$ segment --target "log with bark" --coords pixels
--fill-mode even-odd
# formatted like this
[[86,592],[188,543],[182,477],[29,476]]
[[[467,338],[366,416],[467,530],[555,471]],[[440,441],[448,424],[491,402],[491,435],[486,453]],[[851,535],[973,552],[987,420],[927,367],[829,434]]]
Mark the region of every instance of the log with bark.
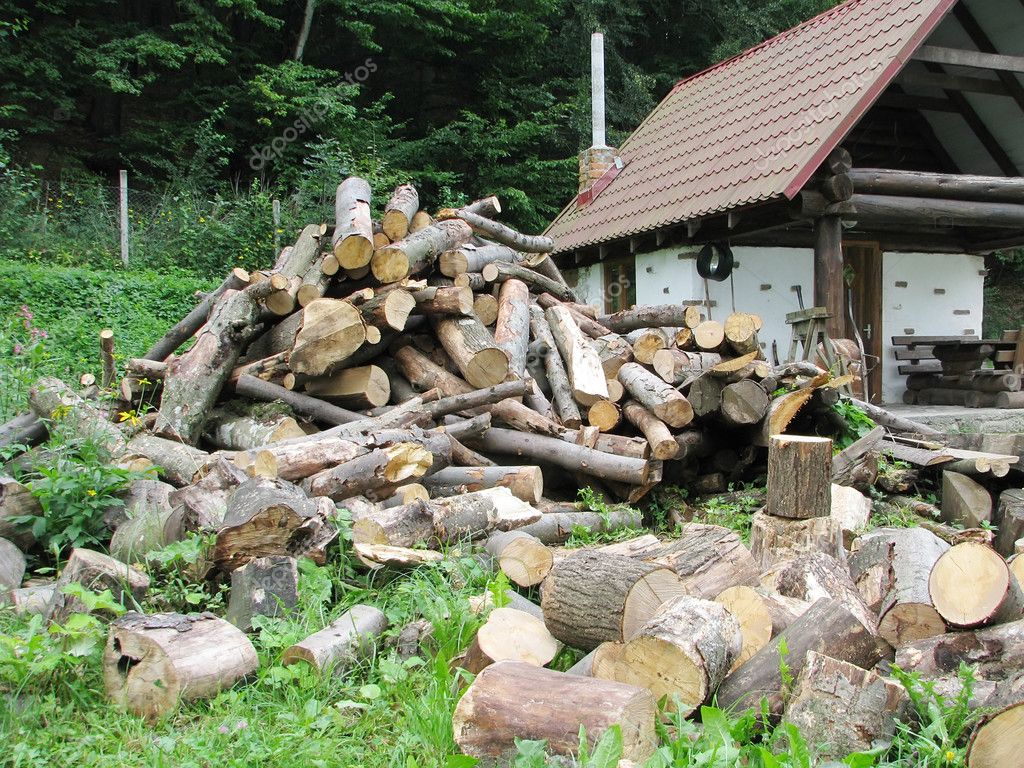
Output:
[[435,329],[438,339],[463,377],[472,387],[481,388],[494,386],[506,380],[510,372],[509,355],[496,344],[494,337],[475,316],[454,318],[448,317],[436,318]]
[[126,520],[117,526],[110,540],[109,549],[111,556],[123,562],[139,562],[146,553],[163,547],[182,538],[183,530],[181,513],[169,501],[176,488],[158,480],[137,480],[131,485],[129,497],[125,499]]
[[303,662],[310,665],[318,674],[341,674],[352,664],[371,655],[389,623],[387,618],[378,608],[368,605],[355,605],[324,628],[285,650],[281,663],[287,665]]
[[824,553],[810,552],[779,563],[762,575],[762,585],[782,595],[810,602],[825,598],[841,601],[845,608],[859,620],[872,635],[877,635],[878,620],[875,614],[865,603],[851,577],[847,565]]
[[680,577],[688,594],[707,599],[713,599],[728,587],[739,585],[756,586],[759,582],[759,570],[751,554],[735,531],[719,526],[688,522],[682,529],[679,538],[665,543],[658,551],[645,557],[649,562],[669,567]]
[[637,363],[627,363],[622,366],[617,375],[620,382],[634,399],[671,427],[677,428],[684,427],[692,421],[694,416],[693,408],[682,394]]
[[493,533],[486,542],[486,551],[496,560],[501,571],[514,583],[523,587],[534,586],[541,583],[554,565],[554,552],[536,537],[521,530],[511,531]]
[[826,438],[791,436],[774,436],[769,440],[767,513],[776,517],[799,519],[829,516],[831,511],[831,471],[832,441]]
[[446,434],[437,434],[415,441],[404,440],[386,441],[379,446],[309,477],[302,483],[312,496],[326,496],[338,501],[357,495],[371,495],[377,498],[385,498],[404,482],[421,477],[433,468],[438,469],[450,464],[451,450],[450,440]]
[[495,344],[508,355],[510,373],[514,376],[520,378],[525,374],[530,330],[529,305],[529,290],[525,283],[513,278],[503,283],[498,296],[499,306],[494,335]]
[[570,384],[565,364],[558,350],[545,313],[537,305],[529,307],[531,331],[543,349],[544,367],[547,381],[551,389],[552,403],[561,423],[566,427],[577,428],[582,424],[582,417]]
[[64,592],[63,588],[73,583],[79,584],[86,589],[98,593],[109,589],[115,601],[130,608],[142,599],[149,586],[149,578],[143,573],[128,565],[102,553],[82,548],[74,548],[54,586],[54,593],[45,615],[49,621],[62,625],[72,614],[89,612],[81,600]]
[[411,184],[403,184],[396,187],[384,209],[384,214],[381,220],[381,225],[383,232],[391,242],[402,240],[408,233],[413,219],[419,209],[419,198],[416,188]]
[[37,541],[31,531],[31,526],[14,523],[11,518],[42,515],[42,509],[38,501],[29,488],[13,478],[0,472],[0,537],[8,539],[21,549],[26,551]]
[[737,621],[741,636],[741,648],[728,672],[733,671],[747,661],[770,641],[773,635],[773,620],[766,601],[754,588],[744,585],[735,585],[724,590],[715,597],[715,601],[724,607]]
[[518,662],[542,668],[552,661],[560,648],[560,644],[548,631],[542,619],[511,607],[501,607],[492,610],[483,626],[479,629],[466,651],[460,665],[472,674],[477,674],[495,662],[506,661]]
[[971,628],[988,624],[1019,620],[1024,614],[1024,593],[1001,556],[988,545],[966,540],[948,549],[937,558],[928,579],[928,592],[936,611],[953,628]]
[[[386,405],[391,397],[391,382],[386,372],[375,364],[360,367],[343,369],[331,375],[312,378],[307,380],[304,385],[306,392],[315,397],[325,399],[347,408],[366,409]],[[266,440],[259,444],[273,442]]]
[[335,202],[335,228],[332,237],[332,250],[338,265],[345,269],[355,269],[368,264],[374,252],[374,246],[370,206],[372,193],[369,183],[358,177],[348,177],[337,187]]
[[1018,762],[1024,745],[1024,701],[1019,701],[996,713],[987,716],[975,728],[971,736],[966,756],[968,768],[999,768]]
[[567,308],[560,306],[553,306],[545,311],[545,317],[556,347],[564,363],[572,396],[579,404],[589,407],[599,400],[607,400],[609,395],[603,367],[600,358],[578,326]]
[[804,519],[794,519],[777,517],[760,510],[753,516],[750,539],[751,554],[761,568],[766,569],[781,561],[809,552],[820,552],[841,560],[845,559],[843,532],[841,523],[833,517],[815,517]]
[[107,419],[104,413],[91,403],[84,400],[60,380],[52,377],[41,377],[29,390],[29,404],[40,419],[60,421],[80,437],[88,437],[101,443],[115,459],[124,454],[126,447],[124,433]]
[[24,554],[13,542],[0,537],[0,595],[20,587],[26,568],[26,562]]
[[296,559],[285,554],[256,558],[231,573],[230,598],[225,618],[243,631],[250,631],[254,616],[278,617],[286,615],[298,603],[298,568]]
[[462,492],[479,490],[496,487],[506,487],[518,498],[530,504],[536,504],[541,500],[543,493],[543,474],[539,466],[487,466],[471,467],[448,467],[440,470],[423,479],[424,486],[436,494],[437,488],[464,488]]
[[941,506],[943,521],[968,528],[980,527],[982,523],[990,522],[992,518],[992,499],[986,488],[968,476],[956,472],[944,471],[942,475],[942,487]]
[[455,249],[468,242],[472,235],[469,225],[458,218],[441,221],[411,233],[403,239],[383,247],[374,252],[369,262],[374,277],[382,283],[393,283],[426,270],[443,252]]
[[472,243],[467,243],[461,247],[443,252],[438,260],[438,268],[441,274],[451,278],[455,278],[466,273],[479,274],[486,265],[496,262],[517,263],[522,260],[521,254],[507,246],[494,243],[479,245]]
[[458,496],[433,500],[428,504],[437,536],[444,543],[453,543],[467,538],[472,539],[485,536],[493,530],[506,531],[526,526],[539,520],[542,514],[529,504],[513,496],[509,488],[497,487]]

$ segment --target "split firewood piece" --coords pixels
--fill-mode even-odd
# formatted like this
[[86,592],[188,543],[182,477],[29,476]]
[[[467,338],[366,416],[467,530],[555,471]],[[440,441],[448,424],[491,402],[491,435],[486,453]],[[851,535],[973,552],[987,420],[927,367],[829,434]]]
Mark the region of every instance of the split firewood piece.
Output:
[[1001,492],[998,498],[997,515],[999,526],[994,545],[998,552],[1008,558],[1015,553],[1015,542],[1024,537],[1024,489],[1008,489]]
[[633,361],[633,353],[632,348],[626,340],[617,334],[609,334],[593,340],[591,344],[601,360],[606,379],[612,379],[616,378],[619,370],[624,364]]
[[519,530],[492,533],[488,538],[485,548],[488,553],[496,559],[501,570],[513,583],[523,587],[533,586],[541,583],[554,565],[554,552],[534,536]]
[[212,559],[222,571],[231,571],[256,558],[273,555],[302,555],[312,540],[318,537],[321,529],[330,524],[320,513],[317,503],[308,497],[297,486],[282,480],[263,478],[253,478],[242,483],[229,495],[223,523],[217,535]]
[[667,602],[624,643],[608,642],[601,645],[595,653],[592,668],[592,677],[613,680],[646,688],[658,698],[668,697],[668,708],[685,716],[691,713],[708,698],[724,679],[742,649],[742,638],[740,625],[731,613],[718,603],[689,596],[679,596]]
[[540,519],[542,514],[529,504],[515,497],[508,488],[496,487],[452,497],[436,499],[429,503],[437,536],[443,542],[453,542],[468,538],[479,538],[494,530],[505,531],[523,527]]
[[561,544],[567,541],[575,529],[584,529],[595,533],[610,532],[626,528],[638,528],[641,524],[641,516],[638,511],[627,506],[615,506],[606,516],[595,512],[580,511],[570,512],[545,512],[538,521],[518,530],[534,536],[547,545]]
[[472,387],[481,388],[494,386],[506,380],[510,372],[509,357],[507,353],[498,347],[492,334],[475,316],[454,318],[448,317],[436,318],[435,329],[438,339],[463,377]]
[[792,519],[773,516],[761,510],[753,515],[750,543],[751,554],[762,569],[766,569],[781,561],[809,552],[821,552],[840,560],[845,559],[842,525],[837,519],[830,517],[815,517],[804,519]]
[[638,306],[607,315],[602,315],[597,318],[598,322],[607,327],[616,333],[626,333],[643,328],[668,327],[680,327],[686,325],[686,319],[688,311],[692,315],[694,309],[699,317],[699,308],[691,307],[686,307],[680,304]]
[[762,422],[760,432],[754,436],[753,443],[768,448],[771,437],[784,434],[792,421],[813,395],[813,389],[809,387],[804,389],[793,391],[772,399],[768,412]]
[[[610,727],[617,726],[622,730],[622,758],[642,763],[653,754],[657,745],[655,732],[656,700],[651,691],[636,686],[563,673],[519,662],[503,661],[491,665],[482,671],[459,701],[452,718],[454,739],[464,753],[494,765],[509,765],[517,754],[517,741],[525,739],[546,741],[548,753],[569,756],[578,754],[581,727],[592,749]],[[521,706],[523,701],[530,701],[530,707]]]
[[674,386],[682,383],[688,378],[710,370],[722,362],[721,356],[715,353],[701,352],[690,352],[672,348],[667,348],[656,351],[652,359],[652,366],[658,374],[665,382]]
[[722,393],[724,386],[722,381],[713,377],[705,375],[699,375],[691,384],[688,393],[688,400],[696,417],[702,419],[716,416],[720,411],[722,403]]
[[819,552],[810,552],[776,564],[762,576],[762,585],[782,595],[812,602],[824,597],[841,601],[848,611],[857,617],[873,636],[877,635],[878,620],[875,614],[865,603],[855,585],[845,564],[838,561],[832,556]]
[[554,242],[551,238],[541,235],[533,236],[524,234],[466,208],[458,209],[457,215],[470,226],[476,232],[496,242],[510,247],[522,252],[535,253],[549,253],[554,251]]
[[77,435],[89,437],[102,443],[116,459],[125,453],[126,447],[124,434],[117,426],[110,422],[100,410],[84,400],[60,380],[52,377],[41,377],[29,390],[29,402],[32,409],[40,419],[59,421],[72,428]]
[[[546,310],[552,306],[559,305],[565,306],[570,312],[581,331],[595,340],[608,336],[618,336],[590,316],[580,311],[577,304],[562,300],[555,296],[545,292],[536,297],[539,306]],[[614,375],[606,372],[606,376],[610,377]]]
[[508,355],[510,373],[520,379],[525,374],[530,332],[529,301],[529,290],[526,284],[513,278],[502,284],[498,298],[499,303],[494,335],[495,344]]
[[573,389],[562,357],[559,353],[550,327],[544,311],[532,304],[529,309],[531,331],[543,349],[544,365],[547,380],[551,388],[552,403],[562,425],[571,428],[579,428],[582,423],[582,416],[573,394]]
[[971,628],[993,623],[1016,621],[1024,616],[1024,594],[1002,557],[988,545],[967,540],[950,548],[937,559],[928,578],[928,592],[936,611],[953,628]]
[[137,601],[142,599],[149,586],[149,578],[143,573],[105,554],[81,548],[74,548],[55,584],[53,596],[46,613],[46,618],[53,623],[62,624],[74,613],[88,613],[88,609],[78,598],[65,594],[63,588],[74,583],[94,592],[100,592],[109,589],[116,601],[130,605],[132,600]]
[[241,290],[250,284],[250,274],[242,268],[234,268],[217,289],[210,293],[180,321],[176,324],[147,351],[143,358],[153,361],[162,361],[168,358],[179,346],[192,337],[206,321],[214,305],[225,292],[231,290]]
[[[816,601],[805,613],[743,665],[727,676],[717,693],[718,706],[727,709],[757,707],[762,697],[767,699],[770,711],[777,715],[782,713],[787,685],[782,676],[782,669],[787,668],[789,674],[797,678],[805,666],[808,650],[838,659],[864,669],[871,669],[882,657],[883,643],[856,618],[840,600],[823,598]],[[785,654],[779,652],[783,642],[787,650]]]
[[337,403],[347,408],[366,409],[386,405],[391,397],[391,383],[387,374],[383,369],[373,364],[355,368],[347,368],[330,375],[308,379],[303,386],[310,395]]
[[298,569],[296,559],[290,556],[276,555],[256,558],[232,572],[229,604],[225,618],[243,631],[250,631],[253,616],[276,617],[286,615],[298,602]]
[[728,671],[732,672],[752,657],[771,640],[773,633],[773,621],[765,600],[755,589],[745,585],[737,585],[724,590],[714,599],[734,616],[739,625],[742,641],[740,650]]
[[26,550],[32,546],[36,540],[29,526],[14,523],[10,519],[25,516],[42,516],[42,509],[38,500],[28,488],[13,478],[0,472],[0,537],[8,539],[21,549]]
[[424,391],[436,388],[443,397],[468,394],[474,391],[474,387],[459,377],[433,362],[425,355],[410,344],[395,351],[393,356],[399,371],[418,389]]
[[687,593],[686,584],[671,569],[624,556],[585,550],[573,553],[556,563],[541,585],[542,605],[546,625],[555,637],[570,646],[588,651],[606,641],[621,641],[632,636],[639,627],[646,623],[666,600]]
[[516,263],[522,260],[522,254],[507,246],[493,243],[482,245],[477,245],[473,243],[466,243],[459,248],[445,251],[438,259],[439,272],[447,277],[454,278],[467,273],[476,274],[489,264],[496,262]]
[[287,649],[281,658],[284,666],[304,661],[321,674],[329,673],[340,674],[352,664],[361,659],[372,655],[389,623],[385,615],[377,608],[366,605],[354,605],[331,624]]
[[433,509],[427,499],[415,499],[398,506],[375,510],[359,516],[352,524],[352,538],[355,543],[409,548],[419,546],[432,546],[436,540],[433,518]]
[[441,221],[412,233],[405,238],[377,250],[370,261],[371,270],[375,278],[382,283],[392,283],[421,272],[431,265],[443,252],[455,249],[468,242],[472,235],[472,229],[460,218]]
[[872,510],[871,500],[855,488],[832,483],[830,492],[831,502],[830,517],[837,522],[841,528],[844,548],[850,550],[853,542],[860,533],[867,530]]
[[864,601],[879,617],[879,634],[895,648],[925,638],[944,633],[946,628],[945,623],[933,605],[928,590],[929,575],[940,556],[949,549],[949,545],[930,532],[920,528],[902,529],[877,529],[858,538],[855,551],[850,560],[850,573]]
[[228,291],[221,296],[212,308],[209,319],[191,347],[179,357],[174,358],[168,366],[160,408],[153,431],[163,436],[194,445],[200,438],[205,421],[238,359],[242,347],[247,341],[257,323],[261,308],[258,300],[266,293],[259,293],[266,283],[241,291]]
[[757,336],[758,325],[755,321],[755,316],[748,313],[734,312],[727,317],[723,329],[725,340],[729,346],[738,354],[743,355],[760,350]]
[[588,407],[601,399],[608,400],[608,393],[605,375],[600,358],[578,326],[567,308],[560,306],[553,306],[544,313],[556,347],[565,365],[573,398],[580,404]]
[[1024,619],[966,632],[958,631],[922,639],[899,647],[896,652],[896,664],[902,669],[916,672],[926,679],[940,679],[956,674],[961,664],[967,663],[972,666],[978,679],[1002,681],[1013,677],[1024,665]]
[[627,342],[632,346],[635,361],[647,365],[651,365],[657,353],[669,346],[671,342],[668,334],[661,328],[644,328],[629,333],[626,337]]
[[626,363],[618,371],[618,379],[634,399],[671,427],[677,428],[687,426],[694,418],[693,409],[685,397],[678,391],[637,363]]
[[358,177],[349,177],[339,185],[336,192],[335,211],[335,227],[332,239],[332,249],[339,266],[346,269],[352,269],[368,265],[374,252],[372,221],[370,206],[372,192],[368,182]]
[[176,489],[169,484],[153,480],[137,480],[132,484],[129,497],[125,501],[126,520],[117,526],[110,540],[109,551],[114,558],[127,563],[140,561],[146,553],[181,539],[183,535],[182,514],[170,503],[170,496]]
[[773,516],[794,519],[804,519],[816,517],[828,517],[831,512],[831,456],[832,440],[825,438],[776,435],[769,440],[768,475],[768,495],[766,511]]
[[383,232],[392,242],[405,238],[408,233],[412,221],[419,208],[419,195],[413,184],[403,184],[396,187],[384,209],[381,225]]
[[[297,317],[300,324],[293,338],[289,360],[290,367],[294,373],[315,376],[323,375],[348,358],[367,340],[367,328],[359,310],[347,301],[326,298],[313,301],[293,317]],[[293,322],[290,318],[281,325]]]
[[988,716],[976,726],[969,743],[967,754],[967,768],[1001,768],[1019,762],[1024,745],[1024,702],[1013,704],[994,714]]
[[667,460],[673,458],[678,453],[679,447],[674,437],[664,422],[659,419],[649,410],[634,400],[627,400],[622,407],[622,413],[631,424],[641,431],[650,445],[652,457],[658,460]]
[[735,427],[751,426],[760,422],[767,413],[770,403],[770,397],[761,384],[749,379],[726,385],[722,390],[722,399],[720,409],[721,418],[725,424]]
[[0,537],[0,596],[10,590],[14,590],[20,587],[26,568],[26,562],[24,554],[13,542]]
[[546,628],[543,620],[525,612],[508,607],[500,607],[491,611],[486,622],[479,630],[467,649],[461,664],[469,672],[477,674],[495,662],[504,661],[519,662],[542,668],[552,661],[560,648],[560,644]]
[[671,568],[680,578],[687,593],[701,598],[712,599],[729,587],[737,585],[756,586],[759,582],[759,568],[738,533],[726,527],[696,523],[689,523],[683,527],[680,538],[666,542],[657,553],[646,558],[650,562]]
[[441,434],[415,442],[402,440],[375,448],[352,459],[329,468],[307,478],[302,484],[312,496],[326,496],[337,501],[353,496],[362,495],[378,498],[385,498],[406,481],[422,477],[432,468],[442,468],[450,462],[451,444],[447,435]]
[[942,475],[942,485],[941,506],[943,521],[968,528],[978,528],[984,522],[990,522],[992,518],[992,498],[985,488],[970,477],[956,472],[944,471]]
[[268,414],[264,416],[246,415],[226,410],[217,410],[211,415],[206,427],[209,440],[217,447],[230,450],[246,450],[293,438],[305,437],[306,433],[293,418],[284,414]]
[[884,678],[874,672],[811,650],[807,654],[803,669],[797,679],[783,718],[784,723],[795,725],[809,744],[824,745],[816,754],[820,760],[842,760],[852,752],[866,752],[880,742],[890,743],[895,732],[896,712],[907,699],[905,690],[898,682]]
[[454,488],[461,487],[470,492],[496,487],[506,487],[518,498],[530,504],[536,504],[541,500],[543,493],[543,474],[539,466],[499,466],[457,467],[453,466],[442,469],[423,479],[425,487],[432,490],[445,487]]
[[132,611],[111,624],[103,662],[106,693],[117,705],[136,714],[153,720],[175,709],[181,701],[210,698],[254,674],[259,664],[257,653],[246,635],[230,623],[210,613],[184,615],[169,613],[146,616]]
[[430,286],[426,288],[414,291],[412,295],[418,312],[425,315],[451,315],[468,316],[473,313],[474,305],[473,292],[468,288],[456,286]]

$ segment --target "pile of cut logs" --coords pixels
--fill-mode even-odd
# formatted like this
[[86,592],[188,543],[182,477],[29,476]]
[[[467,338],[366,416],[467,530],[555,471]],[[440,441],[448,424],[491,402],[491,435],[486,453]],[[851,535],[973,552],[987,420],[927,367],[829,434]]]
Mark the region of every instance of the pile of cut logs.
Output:
[[929,405],[954,405],[970,407],[991,407],[1009,409],[1024,408],[1024,395],[1021,391],[1021,376],[1014,372],[992,369],[977,369],[963,374],[947,375],[922,373],[908,374],[906,382],[907,389],[903,399],[906,404]]
[[[806,362],[774,367],[760,358],[758,316],[737,312],[718,323],[689,305],[638,307],[605,316],[582,304],[549,257],[554,243],[498,224],[495,197],[428,216],[410,184],[395,189],[375,222],[367,182],[351,177],[338,186],[335,224],[307,226],[265,274],[235,270],[118,379],[113,334],[102,333],[103,386],[120,394],[112,401],[48,377],[31,388],[32,413],[0,427],[0,444],[38,442],[50,419],[103,442],[119,466],[155,471],[156,479],[138,480],[111,519],[110,555],[78,548],[54,584],[21,586],[32,533],[8,519],[39,511],[35,497],[13,477],[0,475],[0,579],[13,606],[59,621],[85,607],[61,588],[74,581],[128,601],[145,593],[148,578],[129,564],[193,531],[213,536],[207,563],[192,576],[231,582],[227,615],[130,614],[112,623],[105,661],[105,686],[116,703],[156,718],[184,699],[206,697],[251,675],[259,661],[247,636],[256,615],[275,615],[296,604],[297,557],[323,562],[337,540],[339,509],[352,516],[352,554],[368,568],[406,568],[443,559],[445,546],[468,546],[523,589],[540,585],[540,606],[511,591],[506,605],[478,604],[488,619],[459,663],[478,675],[455,712],[455,739],[469,755],[504,761],[517,738],[544,738],[553,753],[575,751],[581,723],[592,740],[618,722],[629,759],[641,760],[653,750],[656,701],[664,695],[687,715],[715,694],[722,705],[756,705],[760,698],[836,756],[890,736],[901,697],[879,662],[892,659],[952,686],[954,659],[982,660],[985,701],[1010,708],[976,733],[971,768],[1019,751],[1021,664],[976,654],[1024,634],[1017,582],[982,530],[961,534],[948,526],[864,533],[871,504],[860,492],[877,483],[882,426],[833,457],[829,438],[845,425],[833,408],[846,381]],[[572,501],[583,486],[635,503],[660,482],[682,485],[696,495],[727,492],[730,483],[768,474],[767,506],[755,516],[749,548],[733,530],[693,521],[686,508],[668,510],[683,535],[663,541],[652,534],[595,549],[561,550],[573,531],[642,527],[641,513],[622,505],[599,514]],[[373,606],[358,606],[286,652],[284,661],[339,671],[375,647],[388,619]],[[885,429],[929,440],[929,430],[862,403]],[[589,654],[569,674],[544,669],[564,644]],[[1011,752],[986,736],[1009,723],[1019,736]],[[409,625],[396,642],[415,653],[423,626]],[[784,647],[793,685],[782,679]],[[958,522],[978,526],[968,510]]]

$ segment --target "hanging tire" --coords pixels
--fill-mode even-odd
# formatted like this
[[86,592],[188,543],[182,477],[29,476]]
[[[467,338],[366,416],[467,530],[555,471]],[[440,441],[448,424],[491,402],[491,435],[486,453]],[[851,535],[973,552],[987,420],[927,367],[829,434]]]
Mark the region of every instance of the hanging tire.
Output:
[[719,282],[723,281],[731,275],[734,265],[734,256],[728,244],[724,243],[707,243],[698,254],[696,265],[698,273],[702,278]]

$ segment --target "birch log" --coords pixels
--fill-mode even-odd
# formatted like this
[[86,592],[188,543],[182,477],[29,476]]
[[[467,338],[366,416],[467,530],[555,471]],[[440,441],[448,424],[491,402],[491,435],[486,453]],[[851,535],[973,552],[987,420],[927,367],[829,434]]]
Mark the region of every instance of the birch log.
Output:
[[371,188],[368,182],[358,177],[349,177],[339,185],[336,192],[335,213],[335,228],[332,240],[332,249],[337,262],[343,269],[354,269],[365,266],[369,263],[374,251],[371,213],[370,209],[371,197]]

